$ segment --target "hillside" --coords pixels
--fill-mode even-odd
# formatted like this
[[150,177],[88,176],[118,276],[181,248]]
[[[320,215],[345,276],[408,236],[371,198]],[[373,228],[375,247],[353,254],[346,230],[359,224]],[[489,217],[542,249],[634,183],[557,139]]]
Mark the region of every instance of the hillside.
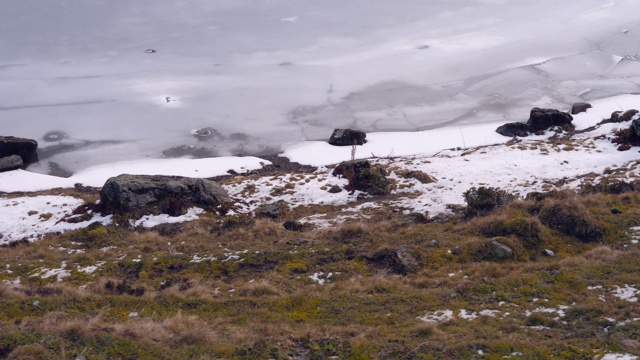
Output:
[[[613,111],[637,108],[637,95],[603,100],[585,113],[574,116],[575,131],[556,129],[521,138],[504,138],[493,131],[497,124],[409,133],[368,134],[369,143],[356,147],[355,159],[367,159],[371,168],[386,177],[383,196],[348,190],[353,177],[332,175],[338,163],[349,159],[351,147],[332,147],[320,141],[292,145],[282,154],[290,159],[222,158],[163,163],[155,160],[93,168],[64,179],[21,171],[0,174],[1,243],[0,356],[18,359],[206,358],[275,359],[367,358],[400,359],[502,358],[635,359],[640,355],[640,245],[639,146],[620,151],[617,139],[632,121],[596,125]],[[151,173],[178,171],[216,179],[234,200],[213,212],[191,207],[183,216],[149,215],[137,218],[96,213],[99,188],[106,178],[122,172],[123,167]]]

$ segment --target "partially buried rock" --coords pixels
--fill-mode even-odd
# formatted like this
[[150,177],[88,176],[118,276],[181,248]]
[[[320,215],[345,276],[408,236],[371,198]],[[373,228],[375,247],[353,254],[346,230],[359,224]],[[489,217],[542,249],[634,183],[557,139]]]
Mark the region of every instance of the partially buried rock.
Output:
[[175,217],[186,213],[188,208],[196,206],[212,211],[221,204],[230,201],[228,194],[221,186],[214,182],[209,180],[194,178],[174,176],[148,175],[134,175],[124,174],[107,180],[100,193],[102,211],[108,213],[114,213],[130,215],[135,218],[145,214],[158,214],[165,213]]
[[592,106],[592,105],[588,103],[584,102],[573,103],[571,110],[571,114],[573,115],[588,111],[586,110],[593,107]]
[[634,119],[631,123],[631,127],[630,125],[629,129],[633,135],[636,139],[640,139],[640,119]]
[[15,170],[23,168],[24,165],[21,157],[17,155],[11,155],[11,156],[0,158],[0,172],[3,172]]
[[14,155],[20,156],[25,166],[38,161],[38,156],[36,151],[38,146],[38,142],[32,139],[21,138],[10,136],[0,136],[0,158],[8,157]]
[[634,119],[635,115],[639,113],[639,111],[635,109],[629,109],[631,110],[623,111],[616,111],[611,114],[610,122],[617,123],[629,121],[633,119]]
[[513,137],[525,137],[529,135],[529,126],[526,124],[518,122],[508,123],[498,127],[496,130],[496,132],[504,136]]
[[256,214],[258,217],[274,219],[274,220],[279,218],[286,214],[289,210],[288,205],[282,200],[270,204],[266,204],[260,207],[256,210]]
[[60,141],[66,138],[68,138],[68,135],[62,131],[54,130],[55,131],[50,131],[44,134],[42,140],[46,142],[53,142]]
[[499,242],[494,239],[489,241],[487,245],[489,252],[489,256],[497,259],[502,260],[510,258],[513,256],[513,250],[509,247]]
[[394,249],[390,248],[384,248],[377,251],[371,256],[365,256],[366,259],[378,266],[384,268],[392,273],[396,274],[405,275],[417,272],[419,269],[419,264],[418,262],[412,253],[413,251],[410,247],[401,245]]
[[330,145],[339,146],[351,146],[355,143],[357,145],[363,145],[366,141],[366,133],[357,130],[347,129],[334,129],[334,130],[328,142]]
[[384,169],[376,168],[372,168],[370,163],[365,160],[361,160],[357,161],[350,161],[341,163],[335,168],[332,174],[335,176],[342,176],[349,180],[349,184],[346,186],[346,190],[353,192],[357,190],[365,192],[371,195],[388,195],[391,191],[392,183],[386,178]]
[[179,146],[176,146],[163,151],[163,155],[168,158],[177,158],[181,157],[190,156],[194,158],[207,158],[216,156],[216,153],[212,150],[205,147],[197,147],[193,145],[183,145]]
[[531,132],[545,130],[551,127],[558,126],[562,127],[564,129],[573,128],[572,122],[573,118],[570,114],[553,109],[543,109],[535,107],[531,110],[529,119],[527,123]]
[[211,127],[204,127],[206,128],[197,129],[192,131],[191,134],[196,138],[199,140],[205,141],[209,141],[222,139],[222,135],[215,129]]

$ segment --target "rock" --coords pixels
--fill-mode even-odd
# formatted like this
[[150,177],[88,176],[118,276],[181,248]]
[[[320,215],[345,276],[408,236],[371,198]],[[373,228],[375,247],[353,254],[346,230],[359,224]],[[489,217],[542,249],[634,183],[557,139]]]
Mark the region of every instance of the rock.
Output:
[[570,114],[553,109],[543,109],[535,107],[531,110],[529,119],[527,123],[531,132],[535,132],[547,129],[554,126],[559,126],[564,128],[568,126],[572,126],[571,122],[573,118]]
[[639,111],[635,109],[629,109],[631,110],[623,111],[614,111],[611,115],[611,117],[609,122],[617,123],[629,121],[633,119],[635,115],[639,113]]
[[60,141],[66,138],[69,138],[67,134],[61,131],[53,130],[55,131],[50,131],[44,134],[42,138],[43,141],[48,142],[53,142]]
[[412,249],[408,246],[401,245],[394,249],[390,248],[384,248],[375,252],[372,256],[365,256],[366,259],[378,266],[386,269],[390,272],[396,274],[405,275],[417,272],[419,269],[419,264],[418,262],[412,253]]
[[439,242],[436,240],[434,239],[430,241],[429,244],[432,247],[439,247]]
[[0,172],[4,172],[9,171],[20,169],[24,167],[24,164],[21,157],[17,155],[13,155],[1,158],[0,159]]
[[390,193],[392,184],[385,176],[382,170],[378,168],[372,168],[369,162],[365,160],[360,160],[356,161],[350,161],[339,164],[334,170],[332,174],[335,176],[342,176],[349,180],[349,183],[345,189],[352,192],[356,191],[356,190],[365,192],[371,195],[387,195]]
[[407,246],[398,246],[396,249],[396,255],[402,268],[402,273],[405,274],[414,273],[418,271],[419,265],[415,258],[412,254],[412,249]]
[[631,132],[636,138],[640,138],[640,119],[634,119],[631,124],[630,127]]
[[155,226],[150,229],[153,231],[157,231],[160,236],[172,238],[184,232],[185,230],[184,225],[180,223],[166,223],[160,224]]
[[39,143],[35,140],[10,136],[0,136],[0,158],[16,155],[20,156],[25,166],[38,161],[38,155],[36,151]]
[[555,254],[552,250],[546,249],[543,251],[543,255],[550,257],[556,256],[555,255]]
[[583,102],[573,103],[571,110],[571,114],[573,115],[588,111],[586,110],[593,107],[592,106],[592,105],[588,103]]
[[297,246],[306,245],[315,245],[319,243],[319,241],[311,239],[301,238],[297,238],[287,243]]
[[206,128],[197,129],[192,131],[191,133],[193,136],[199,140],[206,141],[218,140],[223,138],[223,136],[215,129],[211,127],[204,127]]
[[301,232],[304,231],[304,225],[298,222],[291,220],[287,221],[283,224],[284,229],[288,230],[289,231]]
[[277,219],[285,215],[289,210],[289,206],[282,200],[276,201],[278,202],[263,205],[256,210],[256,216],[264,218]]
[[347,129],[334,129],[334,130],[328,142],[330,145],[339,146],[353,146],[354,142],[358,145],[363,145],[366,141],[366,133],[357,130]]
[[334,185],[328,190],[327,190],[328,192],[333,194],[335,193],[339,193],[343,190],[338,185]]
[[187,208],[196,206],[209,210],[213,210],[222,203],[230,201],[228,194],[221,186],[214,182],[209,180],[176,176],[146,175],[134,175],[124,174],[107,180],[100,193],[100,202],[103,212],[110,213],[128,214],[138,217],[144,214],[155,214],[166,213],[172,216],[177,216],[186,213]]
[[513,137],[517,136],[521,137],[525,137],[529,135],[529,126],[526,124],[518,122],[508,123],[498,127],[496,130],[496,132],[504,136]]
[[617,214],[621,214],[623,212],[620,209],[616,208],[612,208],[611,207],[610,212],[615,215]]
[[509,247],[495,240],[490,240],[488,244],[490,255],[495,258],[500,259],[507,259],[513,257],[513,250]]
[[215,157],[217,154],[212,150],[208,148],[204,147],[197,147],[193,145],[182,145],[180,146],[176,146],[163,151],[163,155],[168,158],[177,158],[186,156],[190,156],[194,158],[204,158]]

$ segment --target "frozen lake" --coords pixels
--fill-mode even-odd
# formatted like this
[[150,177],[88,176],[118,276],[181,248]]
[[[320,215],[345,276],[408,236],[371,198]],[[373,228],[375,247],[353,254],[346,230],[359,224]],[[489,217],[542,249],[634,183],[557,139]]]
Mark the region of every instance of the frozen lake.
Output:
[[[309,139],[327,139],[334,127],[352,127],[368,131],[420,130],[445,126],[526,120],[530,107],[537,106],[567,109],[571,103],[620,94],[640,92],[640,0],[525,1],[521,0],[200,0],[178,1],[137,0],[123,1],[0,0],[0,134],[39,139],[43,161],[31,169],[48,173],[52,161],[71,173],[94,164],[145,157],[176,156],[189,151],[197,156],[272,153],[282,144]],[[209,126],[220,135],[197,139],[191,131]],[[166,150],[183,145],[194,148]]]

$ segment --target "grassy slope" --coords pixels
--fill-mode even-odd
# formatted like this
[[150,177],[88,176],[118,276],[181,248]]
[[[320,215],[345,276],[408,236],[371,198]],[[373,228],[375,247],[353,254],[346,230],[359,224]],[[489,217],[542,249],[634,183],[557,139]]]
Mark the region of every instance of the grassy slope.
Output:
[[[640,317],[637,303],[613,297],[611,291],[626,284],[640,284],[640,245],[629,245],[627,229],[640,223],[640,195],[636,193],[617,195],[598,194],[581,196],[562,192],[547,200],[517,201],[482,217],[467,219],[460,215],[444,223],[421,223],[410,217],[384,208],[376,210],[371,219],[330,229],[290,232],[283,229],[282,222],[320,211],[330,213],[334,207],[297,208],[279,220],[221,217],[209,214],[174,231],[135,231],[120,227],[84,229],[59,235],[50,235],[38,242],[2,248],[3,270],[0,279],[20,279],[20,286],[0,285],[0,357],[25,358],[71,358],[80,353],[91,359],[136,358],[335,358],[439,359],[480,357],[485,358],[590,358],[602,352],[625,352],[640,355],[640,321],[625,322]],[[543,209],[568,202],[581,211],[580,215],[598,224],[604,237],[586,244],[560,227],[550,228],[541,221]],[[512,259],[496,261],[486,255],[486,240],[496,236],[515,251]],[[419,265],[405,276],[393,257],[396,247],[407,245]],[[453,310],[455,316],[450,320],[431,325],[417,318],[440,310]],[[41,278],[41,268],[58,269],[64,261],[70,276]],[[497,317],[483,316],[468,320],[458,316],[461,309],[473,312],[496,310]],[[103,263],[94,273],[86,274],[78,269]],[[542,256],[543,249],[553,249],[555,257]],[[321,285],[310,277],[327,280]],[[534,311],[543,307],[556,312]],[[613,215],[612,207],[622,211]],[[603,286],[589,291],[588,286]]]

